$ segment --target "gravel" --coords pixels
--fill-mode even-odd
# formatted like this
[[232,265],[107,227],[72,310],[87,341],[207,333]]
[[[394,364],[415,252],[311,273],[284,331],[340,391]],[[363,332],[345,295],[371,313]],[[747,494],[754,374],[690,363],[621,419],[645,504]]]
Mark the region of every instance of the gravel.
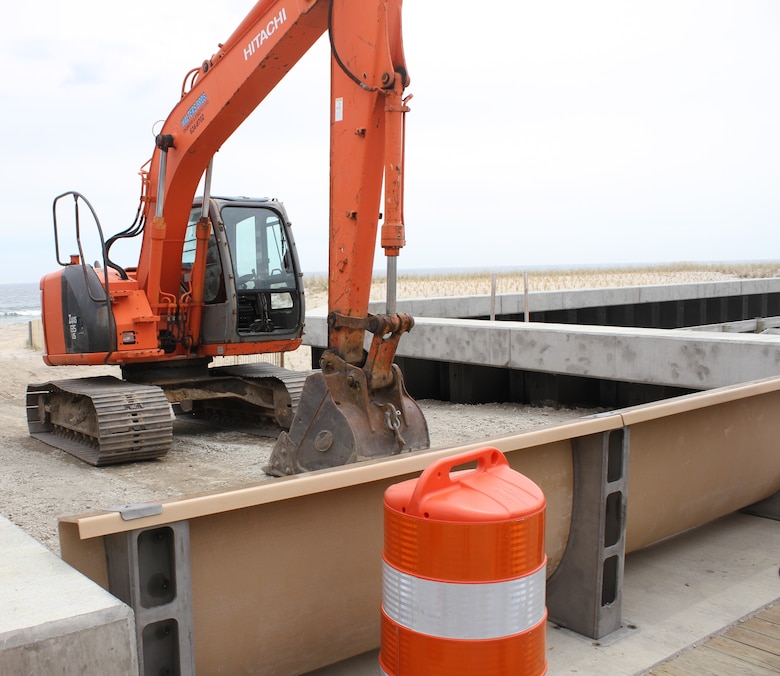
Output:
[[[271,480],[263,471],[275,441],[276,428],[268,427],[267,436],[220,430],[187,421],[175,422],[173,449],[162,459],[108,467],[96,468],[28,436],[24,398],[27,384],[88,375],[118,374],[117,367],[50,367],[44,364],[40,353],[27,348],[27,324],[5,324],[0,337],[0,371],[3,375],[0,396],[0,513],[55,553],[59,555],[58,518],[102,510],[113,506],[139,502],[155,501]],[[428,422],[432,448],[453,445],[510,434],[542,425],[549,425],[591,413],[586,410],[531,407],[515,404],[465,405],[426,400],[419,402]],[[301,348],[296,356],[285,361],[288,367],[309,368],[307,348]]]

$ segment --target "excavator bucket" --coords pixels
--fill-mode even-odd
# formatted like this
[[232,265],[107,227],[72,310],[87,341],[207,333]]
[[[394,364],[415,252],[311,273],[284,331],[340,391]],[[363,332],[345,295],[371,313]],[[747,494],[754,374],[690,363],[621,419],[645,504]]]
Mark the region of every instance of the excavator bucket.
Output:
[[397,365],[392,365],[393,376],[389,385],[376,389],[370,389],[365,371],[344,361],[332,353],[326,353],[321,362],[322,370],[311,375],[306,380],[296,414],[288,433],[283,431],[273,450],[266,473],[276,476],[282,476],[331,467],[428,448],[430,443],[427,423],[419,407],[406,391],[401,372]]

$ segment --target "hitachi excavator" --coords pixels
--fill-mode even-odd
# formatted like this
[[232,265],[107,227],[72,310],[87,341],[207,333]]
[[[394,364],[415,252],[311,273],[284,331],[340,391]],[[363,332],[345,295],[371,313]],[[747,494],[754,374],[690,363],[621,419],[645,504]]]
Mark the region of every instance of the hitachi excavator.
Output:
[[[396,260],[405,239],[403,220],[404,121],[408,107],[404,92],[408,82],[401,32],[401,0],[260,0],[216,53],[186,75],[179,100],[157,134],[151,159],[141,168],[141,202],[133,225],[105,241],[97,214],[83,195],[70,191],[55,198],[53,206],[56,256],[61,268],[40,280],[47,365],[120,365],[122,378],[105,376],[56,381],[27,386],[27,417],[31,435],[97,466],[160,457],[171,447],[173,428],[172,403],[190,413],[244,408],[254,415],[271,416],[282,430],[266,471],[274,475],[287,475],[429,447],[427,424],[393,360],[400,337],[414,325],[412,317],[395,312]],[[290,351],[301,345],[305,314],[301,272],[288,217],[280,201],[211,196],[212,156],[325,31],[331,46],[331,80],[328,349],[312,373],[295,373],[267,363],[213,367],[214,357]],[[381,243],[388,260],[388,314],[369,315],[368,304],[383,192],[384,201]],[[79,253],[60,261],[58,212],[71,205]],[[93,219],[100,234],[102,261],[87,265],[81,243],[81,214]],[[117,240],[142,237],[137,267],[124,267],[111,260],[110,249]]]

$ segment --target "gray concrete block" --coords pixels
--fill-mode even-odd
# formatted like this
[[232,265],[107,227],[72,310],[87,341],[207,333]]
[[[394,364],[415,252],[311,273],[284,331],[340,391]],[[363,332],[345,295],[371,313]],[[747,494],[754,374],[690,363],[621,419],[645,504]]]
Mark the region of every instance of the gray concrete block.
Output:
[[74,676],[138,673],[133,612],[129,607],[64,562],[8,520],[0,517],[0,674],[24,674]]
[[[780,375],[780,336],[770,335],[709,333],[692,331],[512,322],[497,322],[418,317],[413,328],[399,343],[397,355],[424,359],[550,373],[705,390]],[[308,316],[304,343],[323,348],[327,340],[327,328],[324,316]]]
[[[780,279],[772,278],[700,283],[544,291],[530,292],[528,298],[530,312],[544,312],[599,307],[607,307],[733,297],[780,292]],[[490,315],[490,295],[472,296],[431,298],[427,299],[400,299],[397,303],[397,311],[408,313],[415,317],[435,317],[460,318]],[[525,302],[523,294],[497,294],[495,301],[495,311],[497,315],[522,314]],[[384,302],[375,302],[369,306],[372,313],[384,313]]]

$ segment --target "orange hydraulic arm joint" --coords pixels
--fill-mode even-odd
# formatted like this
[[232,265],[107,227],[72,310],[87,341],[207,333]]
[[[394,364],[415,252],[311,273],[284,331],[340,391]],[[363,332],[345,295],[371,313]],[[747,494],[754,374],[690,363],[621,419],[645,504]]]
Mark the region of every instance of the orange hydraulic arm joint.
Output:
[[[407,394],[400,369],[393,362],[400,337],[413,326],[413,317],[395,312],[395,265],[400,248],[405,244],[403,212],[404,125],[408,99],[402,93],[409,82],[402,43],[401,0],[331,0],[328,21],[331,54],[331,153],[328,349],[320,360],[321,371],[308,379],[289,433],[283,433],[272,453],[268,472],[281,475],[334,466],[429,447],[428,427],[417,403]],[[388,259],[388,314],[368,315],[368,310],[383,184],[385,193],[384,216],[380,242]],[[367,334],[372,335],[368,350],[364,349]]]

